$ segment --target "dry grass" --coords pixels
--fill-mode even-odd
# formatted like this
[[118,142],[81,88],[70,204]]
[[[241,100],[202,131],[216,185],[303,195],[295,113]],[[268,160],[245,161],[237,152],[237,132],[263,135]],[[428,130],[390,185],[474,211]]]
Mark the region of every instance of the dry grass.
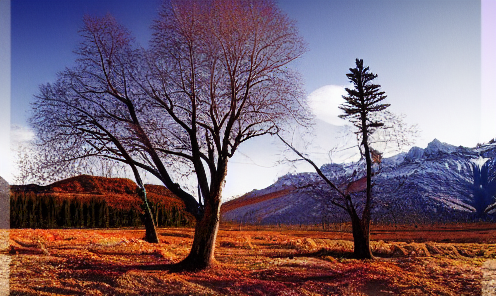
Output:
[[199,272],[173,272],[166,267],[186,256],[192,241],[193,229],[173,229],[159,229],[161,244],[150,244],[143,241],[144,231],[131,229],[123,230],[11,230],[10,236],[12,260],[11,267],[11,295],[481,295],[481,266],[486,259],[496,258],[496,245],[487,243],[481,243],[394,241],[379,238],[370,243],[377,260],[369,261],[350,260],[353,242],[330,232],[302,231],[275,231],[263,230],[233,231],[223,230],[219,232],[216,253],[217,264],[215,268]]

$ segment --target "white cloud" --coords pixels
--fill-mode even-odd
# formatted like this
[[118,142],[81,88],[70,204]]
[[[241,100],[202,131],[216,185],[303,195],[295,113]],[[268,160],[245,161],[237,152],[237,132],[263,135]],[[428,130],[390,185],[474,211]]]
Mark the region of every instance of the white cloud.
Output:
[[11,184],[13,184],[15,177],[19,174],[19,170],[18,163],[20,155],[28,149],[30,145],[30,141],[34,139],[35,135],[33,130],[26,126],[18,125],[10,125],[10,137],[9,162],[9,171],[5,175],[5,179]]
[[308,97],[309,105],[317,118],[331,124],[341,126],[347,123],[345,120],[339,118],[338,115],[342,114],[342,111],[337,107],[346,101],[341,97],[346,94],[345,86],[331,85],[326,85],[312,92]]
[[30,128],[25,126],[17,125],[12,125],[11,127],[10,136],[12,145],[14,149],[18,146],[21,145],[25,144],[30,141],[34,139],[35,135],[33,130]]

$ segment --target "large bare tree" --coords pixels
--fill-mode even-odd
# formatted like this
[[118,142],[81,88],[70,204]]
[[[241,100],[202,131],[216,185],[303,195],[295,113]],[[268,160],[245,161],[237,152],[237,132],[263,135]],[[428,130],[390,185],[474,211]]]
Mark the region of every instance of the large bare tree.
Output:
[[[55,83],[43,85],[35,103],[32,124],[37,134],[44,161],[40,168],[61,168],[82,163],[91,158],[103,158],[125,163],[137,170],[145,171],[159,179],[167,188],[184,201],[186,208],[196,219],[194,240],[190,253],[179,265],[184,268],[201,269],[214,264],[214,251],[219,222],[221,198],[229,160],[242,143],[254,137],[274,132],[277,127],[295,120],[306,121],[306,109],[300,100],[303,96],[298,77],[287,65],[305,53],[305,45],[298,33],[294,22],[281,13],[272,1],[256,0],[165,1],[153,26],[154,34],[148,49],[140,49],[134,44],[129,32],[110,16],[99,18],[86,17],[76,65],[63,71]],[[192,175],[199,193],[195,199],[181,175]]]

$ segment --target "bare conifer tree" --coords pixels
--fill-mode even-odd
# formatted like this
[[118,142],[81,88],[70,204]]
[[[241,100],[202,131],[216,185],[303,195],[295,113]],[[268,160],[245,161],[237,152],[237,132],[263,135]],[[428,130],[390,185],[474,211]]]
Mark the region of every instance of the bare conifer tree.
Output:
[[[380,85],[373,84],[372,80],[378,76],[370,72],[368,67],[363,68],[363,60],[356,59],[356,68],[350,68],[350,73],[346,75],[354,85],[354,89],[346,89],[348,95],[343,97],[346,102],[339,107],[346,113],[339,117],[350,120],[356,129],[356,133],[359,140],[358,147],[362,157],[365,158],[365,177],[359,177],[363,174],[356,172],[361,170],[360,165],[363,161],[357,162],[357,168],[352,176],[344,176],[342,180],[332,180],[307,156],[300,152],[278,134],[279,138],[295,153],[303,160],[310,164],[322,179],[323,184],[302,184],[301,188],[309,188],[313,192],[328,194],[327,202],[346,211],[351,219],[354,242],[354,257],[360,259],[369,259],[373,258],[370,248],[370,232],[372,189],[372,163],[380,163],[382,156],[380,152],[370,147],[371,137],[378,129],[385,128],[384,123],[388,123],[388,127],[394,134],[379,135],[374,142],[394,142],[399,147],[412,144],[410,138],[415,137],[417,133],[416,127],[407,125],[397,116],[384,110],[390,105],[381,103],[386,97],[384,92],[379,91]],[[331,192],[322,188],[331,186]],[[365,197],[361,196],[365,189]],[[399,126],[389,127],[395,124]]]
[[372,168],[374,152],[369,145],[369,137],[375,130],[384,126],[384,123],[371,115],[385,110],[391,104],[385,104],[381,102],[387,97],[384,92],[380,91],[380,85],[371,83],[378,75],[369,72],[369,67],[364,67],[362,59],[356,59],[356,68],[350,68],[350,73],[346,74],[348,78],[354,85],[353,89],[346,88],[348,95],[343,97],[346,102],[338,107],[346,113],[338,117],[349,120],[358,130],[361,137],[361,142],[359,146],[363,147],[363,153],[366,163],[366,199],[364,208],[361,217],[353,210],[351,216],[354,240],[354,253],[356,258],[372,258],[369,241],[370,233],[371,208],[372,194]]

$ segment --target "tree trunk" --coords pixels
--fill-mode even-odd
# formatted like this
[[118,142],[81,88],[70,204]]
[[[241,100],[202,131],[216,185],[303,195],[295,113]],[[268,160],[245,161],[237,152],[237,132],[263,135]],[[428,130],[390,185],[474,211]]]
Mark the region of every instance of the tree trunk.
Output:
[[354,241],[354,257],[357,259],[372,259],[374,258],[371,251],[370,246],[370,220],[365,217],[361,220],[354,211],[351,215],[352,225],[352,229]]
[[194,238],[191,250],[188,256],[183,261],[178,264],[179,269],[186,270],[199,270],[208,268],[214,266],[216,262],[214,256],[216,239],[219,227],[220,217],[220,211],[222,191],[226,175],[227,175],[227,161],[219,161],[218,172],[212,178],[209,195],[204,197],[205,207],[204,205],[203,215],[200,220],[196,222]]
[[[355,247],[354,252],[355,259],[374,259],[370,249],[370,226],[371,214],[370,214],[372,195],[372,185],[371,181],[372,175],[372,165],[368,140],[369,133],[367,128],[366,115],[367,114],[364,109],[361,114],[362,124],[362,132],[364,151],[366,162],[366,199],[361,220],[355,212],[353,212],[352,219],[354,242]],[[362,84],[360,87],[360,93],[363,94]],[[362,99],[362,105],[365,105],[363,101]]]
[[143,202],[141,206],[141,207],[144,212],[143,216],[142,214],[142,219],[145,226],[146,233],[145,234],[145,241],[149,242],[150,243],[159,243],[158,235],[157,234],[155,224],[153,218],[153,216],[146,197],[146,191],[142,188],[138,188],[138,193]]
[[146,203],[144,216],[143,218],[146,231],[145,236],[145,241],[149,242],[150,243],[159,243],[159,239],[157,234],[155,225],[151,211],[148,205]]
[[183,261],[178,264],[181,269],[192,270],[198,270],[208,268],[215,264],[214,254],[215,248],[215,244],[219,226],[220,206],[220,198],[216,198],[216,201],[212,203],[207,203],[205,209],[202,219],[196,223],[195,230],[194,239],[190,253]]

